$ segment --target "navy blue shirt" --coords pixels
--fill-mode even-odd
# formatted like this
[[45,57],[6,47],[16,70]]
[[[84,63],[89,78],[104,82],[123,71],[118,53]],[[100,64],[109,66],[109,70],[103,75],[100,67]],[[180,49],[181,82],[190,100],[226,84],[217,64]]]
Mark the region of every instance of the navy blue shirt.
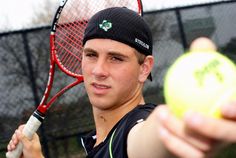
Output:
[[94,131],[85,136],[81,139],[82,144],[84,147],[87,154],[87,158],[128,158],[127,151],[127,137],[129,132],[136,124],[145,120],[156,106],[156,105],[148,103],[150,104],[140,105],[136,107],[131,111],[124,116],[112,129],[109,133],[107,137],[103,142],[98,145],[94,147],[94,146],[96,142],[96,131]]

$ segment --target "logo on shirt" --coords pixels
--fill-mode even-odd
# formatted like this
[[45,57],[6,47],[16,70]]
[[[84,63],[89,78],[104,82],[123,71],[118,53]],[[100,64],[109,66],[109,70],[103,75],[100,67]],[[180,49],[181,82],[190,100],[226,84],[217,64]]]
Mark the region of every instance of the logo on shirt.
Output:
[[102,20],[104,21],[100,24],[99,23],[99,28],[100,28],[107,32],[108,30],[112,28],[112,23],[106,20]]

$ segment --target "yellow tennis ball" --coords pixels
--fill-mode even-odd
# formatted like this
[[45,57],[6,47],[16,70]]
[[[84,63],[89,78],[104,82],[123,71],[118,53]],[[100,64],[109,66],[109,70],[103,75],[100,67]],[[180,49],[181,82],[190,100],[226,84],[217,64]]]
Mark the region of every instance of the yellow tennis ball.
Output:
[[186,111],[193,111],[217,118],[221,117],[220,106],[225,104],[231,101],[236,100],[236,67],[233,62],[223,55],[217,52],[213,51],[207,52],[190,52],[183,55],[176,60],[172,66],[168,70],[164,80],[164,94],[166,102],[172,112],[178,117],[182,118]]

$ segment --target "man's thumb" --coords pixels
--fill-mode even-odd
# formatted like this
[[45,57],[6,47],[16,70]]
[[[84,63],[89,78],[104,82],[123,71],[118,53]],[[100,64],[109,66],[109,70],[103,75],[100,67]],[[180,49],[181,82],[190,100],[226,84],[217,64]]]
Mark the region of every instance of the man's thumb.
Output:
[[16,130],[16,134],[19,140],[24,144],[30,141],[29,138],[26,137],[23,133],[18,130]]

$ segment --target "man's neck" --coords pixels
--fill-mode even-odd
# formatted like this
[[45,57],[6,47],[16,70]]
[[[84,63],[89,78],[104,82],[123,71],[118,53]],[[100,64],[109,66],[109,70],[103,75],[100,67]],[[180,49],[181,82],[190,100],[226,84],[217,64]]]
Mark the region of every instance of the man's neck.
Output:
[[116,108],[112,109],[102,110],[93,108],[94,117],[96,129],[96,136],[97,140],[95,146],[99,144],[104,141],[108,134],[118,121],[124,116],[138,105],[140,104],[144,104],[144,100],[142,96],[138,96],[123,105],[117,106]]

